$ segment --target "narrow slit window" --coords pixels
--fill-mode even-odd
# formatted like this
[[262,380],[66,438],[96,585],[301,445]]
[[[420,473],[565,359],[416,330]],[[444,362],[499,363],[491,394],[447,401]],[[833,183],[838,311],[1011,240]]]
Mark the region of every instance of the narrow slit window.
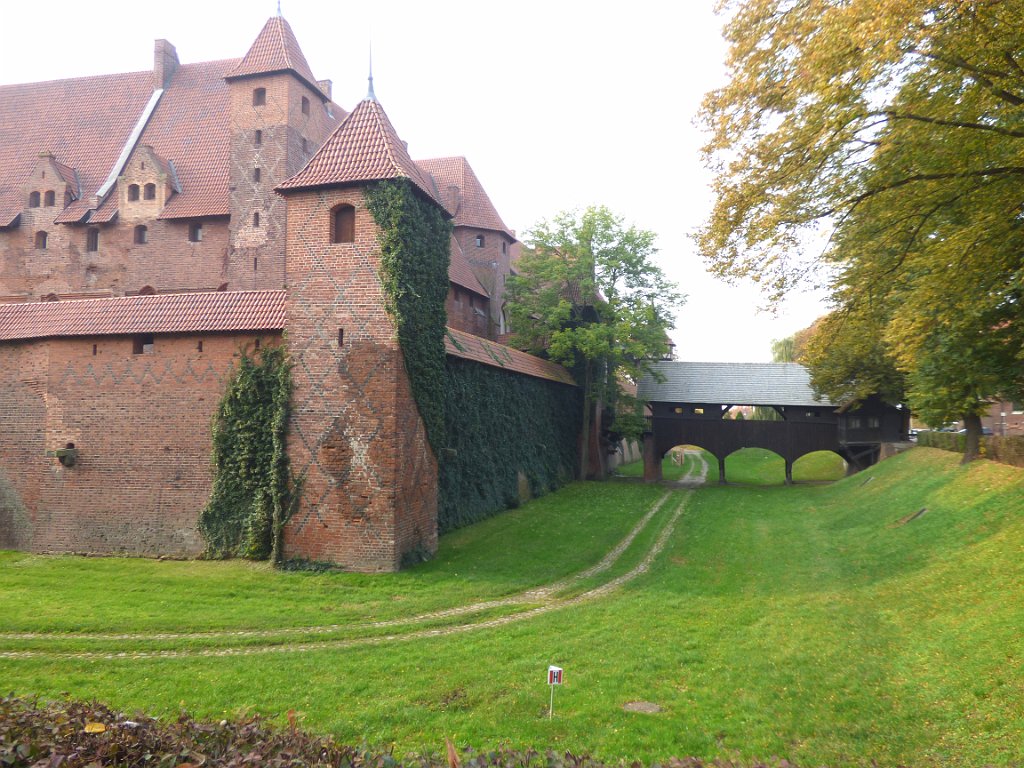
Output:
[[256,129],[254,135],[254,146],[259,147],[262,145],[262,136],[263,138],[262,130]]
[[197,351],[200,353],[204,352],[203,351],[203,342],[204,341],[200,340],[197,343]]
[[302,97],[301,102],[301,110],[304,115],[310,115],[310,100],[306,97]]
[[192,222],[189,227],[189,242],[198,243],[203,240],[203,226],[201,222]]
[[253,212],[253,227],[256,228],[260,227],[260,212]]
[[344,329],[340,328],[338,330],[338,347],[341,348],[344,343]]
[[99,249],[99,229],[95,227],[87,229],[86,240],[86,250],[89,252],[97,252]]
[[261,182],[261,169],[257,166],[253,171],[253,181],[257,183]]
[[350,243],[354,242],[355,226],[355,208],[350,205],[345,204],[337,206],[332,212],[331,231],[331,243]]

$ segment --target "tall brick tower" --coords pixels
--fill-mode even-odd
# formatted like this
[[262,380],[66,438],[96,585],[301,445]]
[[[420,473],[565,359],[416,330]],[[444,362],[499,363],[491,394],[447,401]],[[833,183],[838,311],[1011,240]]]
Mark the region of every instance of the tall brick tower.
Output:
[[405,553],[437,550],[437,464],[413,397],[394,322],[385,309],[380,270],[379,230],[366,204],[366,185],[386,179],[408,178],[417,192],[443,209],[430,182],[418,169],[371,90],[302,171],[277,188],[287,202],[287,342],[293,363],[293,409],[288,443],[293,470],[304,477],[299,508],[286,528],[285,551],[363,571],[397,570]]
[[301,169],[346,113],[330,101],[330,81],[316,81],[287,20],[280,16],[270,18],[244,58],[225,76],[230,92],[230,262],[226,271],[232,289],[279,288],[284,286],[285,202],[272,190]]

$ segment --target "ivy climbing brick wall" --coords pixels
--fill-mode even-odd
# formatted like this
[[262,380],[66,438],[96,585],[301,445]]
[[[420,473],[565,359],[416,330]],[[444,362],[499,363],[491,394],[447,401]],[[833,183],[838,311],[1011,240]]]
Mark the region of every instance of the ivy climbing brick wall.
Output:
[[[265,334],[156,336],[150,353],[134,355],[132,337],[85,337],[44,340],[5,345],[0,361],[0,510],[0,547],[15,547],[29,550],[193,556],[204,550],[195,521],[210,492],[210,420],[241,347],[261,338],[266,345],[280,336]],[[63,447],[71,441],[80,452],[75,466],[66,468],[45,452]]]
[[[393,321],[386,311],[380,278],[379,232],[359,187],[289,193],[287,256],[287,342],[293,366],[292,413],[288,440],[292,471],[302,478],[300,503],[285,530],[285,556],[330,561],[355,571],[397,570],[406,552],[434,553],[437,545],[437,464],[413,397]],[[330,244],[330,211],[342,202],[355,207],[355,243]]]

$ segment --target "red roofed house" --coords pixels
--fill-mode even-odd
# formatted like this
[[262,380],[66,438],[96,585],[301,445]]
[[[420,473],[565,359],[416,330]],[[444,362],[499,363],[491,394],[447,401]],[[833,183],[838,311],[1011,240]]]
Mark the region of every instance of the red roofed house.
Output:
[[[240,348],[287,342],[295,366],[290,460],[305,477],[301,506],[286,530],[286,553],[363,570],[394,570],[405,552],[437,547],[436,464],[410,391],[392,321],[382,307],[376,226],[366,208],[362,190],[371,181],[404,177],[453,219],[448,303],[449,324],[462,343],[450,344],[447,353],[532,377],[572,383],[563,370],[493,342],[505,330],[502,301],[516,241],[463,157],[413,161],[372,92],[349,113],[331,100],[331,82],[315,79],[288,23],[280,15],[269,20],[244,58],[183,65],[170,42],[157,40],[152,71],[0,87],[0,546],[33,550],[195,555],[204,549],[195,524],[210,491],[210,420]],[[55,462],[53,452],[74,450],[76,462]]]

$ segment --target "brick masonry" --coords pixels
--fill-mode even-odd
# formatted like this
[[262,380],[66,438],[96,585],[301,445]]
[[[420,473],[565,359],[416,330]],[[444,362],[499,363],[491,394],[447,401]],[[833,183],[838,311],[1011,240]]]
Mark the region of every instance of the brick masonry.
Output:
[[[393,321],[385,310],[379,272],[378,230],[359,187],[290,194],[288,204],[287,272],[288,276],[287,341],[293,362],[293,406],[288,444],[294,471],[303,477],[301,504],[286,530],[285,549],[312,559],[336,562],[352,570],[379,571],[397,570],[406,552],[433,553],[437,544],[437,466],[412,396]],[[342,203],[355,207],[355,243],[330,244],[331,210]]]
[[[0,357],[0,505],[0,546],[46,552],[55,551],[194,556],[204,548],[196,527],[197,517],[210,492],[210,423],[226,381],[243,347],[275,342],[275,335],[226,334],[199,336],[155,336],[152,347],[136,355],[133,337],[86,337],[6,344]],[[45,453],[72,445],[79,452],[74,466],[67,467]]]

